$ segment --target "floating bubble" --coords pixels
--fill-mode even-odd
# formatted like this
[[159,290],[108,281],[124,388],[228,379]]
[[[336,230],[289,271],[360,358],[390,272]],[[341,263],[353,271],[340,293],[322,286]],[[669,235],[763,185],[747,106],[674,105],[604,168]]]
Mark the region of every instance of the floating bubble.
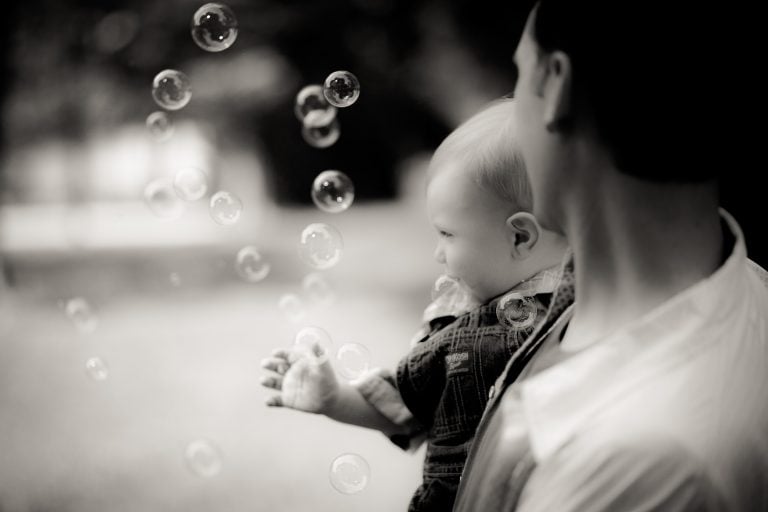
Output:
[[311,194],[312,199],[316,206],[323,211],[330,213],[336,213],[344,211],[352,204],[354,197],[354,185],[348,176],[343,172],[336,170],[327,170],[320,173],[315,179],[313,183]]
[[306,86],[300,90],[296,97],[294,111],[298,119],[307,127],[315,127],[326,126],[335,119],[337,111],[335,107],[329,104],[324,95],[322,86],[314,84]]
[[213,219],[218,223],[224,225],[231,225],[236,223],[239,219],[241,215],[243,206],[239,198],[230,192],[224,191],[218,191],[210,198],[210,213]]
[[102,381],[107,379],[109,373],[108,368],[106,364],[101,358],[97,357],[91,357],[86,361],[85,366],[86,371],[89,377],[97,381]]
[[173,135],[174,129],[173,123],[169,115],[162,111],[156,111],[148,115],[146,121],[146,125],[151,134],[154,139],[161,142],[169,139]]
[[68,300],[64,306],[65,312],[67,316],[74,324],[79,331],[86,333],[90,333],[94,332],[98,324],[98,316],[90,305],[87,300],[81,297],[76,297]]
[[337,119],[333,119],[329,124],[318,126],[308,126],[307,124],[303,124],[302,129],[302,135],[305,141],[311,146],[322,149],[329,147],[335,143],[340,138],[340,126]]
[[333,289],[329,282],[319,273],[314,272],[305,276],[302,281],[302,288],[305,295],[311,303],[318,305],[327,305],[333,302],[335,298],[335,294]]
[[175,219],[180,217],[184,211],[184,207],[183,203],[176,193],[173,185],[170,180],[164,179],[156,179],[147,184],[144,191],[144,198],[151,211],[158,217],[166,219]]
[[537,317],[537,305],[535,299],[530,296],[523,296],[517,293],[509,293],[501,298],[497,304],[496,312],[499,322],[504,325],[517,329],[526,329],[533,326]]
[[203,197],[206,193],[208,189],[208,184],[207,175],[200,169],[192,166],[188,166],[182,168],[177,172],[173,183],[176,194],[182,199],[186,201],[195,201]]
[[300,322],[306,316],[306,311],[302,300],[296,294],[289,293],[281,296],[278,302],[278,307],[289,321],[296,323]]
[[179,110],[188,104],[192,96],[190,83],[188,77],[183,73],[177,70],[169,69],[165,69],[157,74],[154,78],[152,89],[152,95],[156,103],[163,108],[170,110]]
[[[313,360],[318,364],[327,361],[333,344],[331,337],[326,331],[318,327],[304,327],[296,334],[295,341],[295,346],[301,350],[305,351],[313,356]],[[315,345],[318,347],[316,351],[312,352]]]
[[331,484],[338,492],[345,494],[356,494],[363,490],[367,485],[370,478],[370,468],[367,462],[364,458],[356,454],[348,453],[339,456],[332,462],[329,475]]
[[223,465],[221,452],[213,442],[205,439],[197,439],[188,444],[185,451],[185,458],[187,465],[192,472],[198,476],[206,478],[210,478],[217,475],[221,472]]
[[350,72],[341,70],[332,73],[325,79],[323,90],[324,95],[329,103],[334,106],[342,108],[350,106],[356,102],[360,94],[360,85],[356,76]]
[[271,267],[258,250],[253,246],[246,246],[239,250],[236,257],[236,263],[235,268],[240,277],[249,282],[258,282],[266,278],[270,271]]
[[343,250],[343,241],[341,235],[337,229],[329,224],[321,223],[313,223],[304,228],[301,234],[299,246],[299,254],[301,258],[305,263],[313,268],[321,270],[330,268],[334,266],[340,261]]
[[357,343],[349,343],[341,346],[337,352],[336,356],[337,364],[337,369],[340,375],[346,379],[351,381],[356,379],[363,375],[369,368],[370,360],[370,352],[365,346]]
[[238,23],[233,12],[228,6],[218,3],[207,3],[198,9],[194,14],[191,23],[191,34],[195,43],[204,50],[211,52],[221,52],[234,44],[238,34]]

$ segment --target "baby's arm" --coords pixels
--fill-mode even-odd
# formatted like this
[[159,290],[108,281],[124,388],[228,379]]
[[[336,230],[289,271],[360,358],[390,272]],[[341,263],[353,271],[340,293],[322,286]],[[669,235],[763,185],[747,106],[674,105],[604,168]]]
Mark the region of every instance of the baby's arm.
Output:
[[262,367],[272,373],[261,378],[261,385],[280,392],[268,399],[267,406],[284,407],[323,415],[340,422],[378,430],[389,436],[404,433],[404,427],[395,423],[381,413],[365,399],[357,389],[348,383],[339,381],[327,357],[322,352],[322,348],[316,345],[309,349],[299,348],[274,350],[271,357],[262,360]]

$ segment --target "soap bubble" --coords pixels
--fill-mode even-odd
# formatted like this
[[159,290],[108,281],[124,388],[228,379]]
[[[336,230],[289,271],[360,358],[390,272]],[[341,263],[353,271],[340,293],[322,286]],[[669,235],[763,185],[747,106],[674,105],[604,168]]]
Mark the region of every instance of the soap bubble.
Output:
[[87,360],[85,364],[85,368],[87,373],[93,380],[100,381],[106,380],[108,376],[108,369],[106,364],[101,358],[97,357],[92,357]]
[[184,211],[184,207],[183,203],[176,193],[173,185],[170,180],[161,178],[149,182],[145,188],[144,193],[144,198],[151,211],[158,217],[166,219],[175,219],[180,217]]
[[354,380],[360,377],[369,369],[370,359],[370,352],[365,346],[357,343],[348,343],[341,346],[337,352],[336,357],[338,373],[347,380]]
[[302,289],[305,295],[311,303],[318,305],[327,305],[332,303],[335,299],[335,294],[332,287],[325,277],[319,273],[314,272],[305,276],[302,280]]
[[224,225],[231,225],[236,223],[239,219],[241,215],[243,206],[239,198],[230,192],[224,191],[218,191],[210,198],[210,212],[213,219],[218,223]]
[[198,168],[192,166],[188,166],[180,169],[176,174],[174,180],[174,189],[178,197],[186,201],[195,201],[203,197],[206,193],[208,189],[208,182],[206,174]]
[[206,478],[214,477],[220,473],[223,466],[221,451],[218,448],[212,441],[204,439],[197,439],[188,444],[185,451],[185,458],[187,465],[192,472],[198,476]]
[[330,469],[330,481],[333,487],[339,492],[345,494],[356,494],[363,490],[367,485],[370,478],[370,468],[367,462],[364,458],[356,454],[348,453],[338,456],[332,463]]
[[160,111],[155,111],[148,115],[146,121],[146,125],[150,133],[154,139],[161,142],[169,139],[172,135],[174,131],[174,126],[170,117],[166,112]]
[[191,24],[191,35],[196,44],[201,48],[210,52],[220,52],[232,46],[238,36],[238,23],[233,12],[228,6],[218,3],[207,3],[201,7],[194,13]]
[[159,73],[154,77],[152,89],[152,95],[156,103],[163,108],[170,110],[179,110],[188,104],[192,96],[190,83],[188,77],[183,73],[177,70],[169,69],[165,69]]
[[321,149],[329,147],[335,143],[340,138],[340,127],[338,119],[334,119],[326,125],[314,126],[303,124],[302,129],[302,135],[304,139],[310,146]]
[[350,106],[356,102],[360,94],[360,85],[356,76],[350,72],[341,70],[331,73],[326,79],[324,83],[323,91],[326,98],[331,105],[342,108]]
[[337,112],[336,108],[328,103],[324,95],[322,86],[318,85],[307,85],[299,91],[296,97],[294,111],[298,119],[306,126],[311,127],[326,126],[334,120]]
[[[329,334],[321,328],[312,326],[303,328],[296,334],[295,341],[295,346],[300,349],[312,355],[313,361],[319,364],[328,360],[329,354],[333,343]],[[316,352],[312,352],[314,346],[317,346]]]
[[306,311],[302,300],[296,294],[288,293],[281,296],[278,302],[278,307],[289,321],[293,323],[298,323],[305,317]]
[[497,304],[496,312],[499,322],[504,325],[517,329],[525,329],[533,327],[537,317],[537,305],[535,299],[530,296],[523,296],[517,293],[509,293],[501,298]]
[[323,211],[330,213],[336,213],[344,211],[352,204],[354,197],[354,185],[348,176],[342,172],[337,170],[327,170],[320,173],[315,179],[313,183],[311,194],[312,199],[316,206]]
[[87,300],[81,297],[76,297],[68,300],[64,305],[65,314],[73,323],[78,330],[84,333],[90,333],[94,332],[98,324],[98,316]]
[[321,270],[330,268],[334,266],[340,261],[343,250],[343,241],[341,235],[337,229],[329,224],[321,223],[314,223],[309,225],[302,231],[299,246],[299,255],[304,262],[313,268]]
[[236,257],[236,263],[235,268],[240,277],[249,282],[258,282],[266,278],[270,271],[271,267],[258,250],[253,246],[246,246],[239,250]]

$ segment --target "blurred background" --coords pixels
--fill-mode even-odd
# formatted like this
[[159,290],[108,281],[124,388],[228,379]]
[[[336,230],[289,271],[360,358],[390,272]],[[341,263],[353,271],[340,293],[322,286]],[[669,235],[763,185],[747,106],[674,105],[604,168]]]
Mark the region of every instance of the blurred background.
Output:
[[[365,346],[372,366],[393,367],[408,347],[440,267],[432,261],[433,236],[423,212],[423,172],[431,152],[451,129],[489,101],[513,90],[515,77],[510,63],[530,2],[393,0],[299,1],[229,1],[240,30],[232,47],[216,54],[202,50],[190,37],[190,20],[203,1],[30,0],[5,6],[0,21],[0,411],[0,512],[93,511],[403,511],[419,480],[423,453],[405,454],[379,434],[293,411],[266,408],[259,363],[273,348],[290,345],[300,328],[319,325],[332,336],[334,350],[351,342]],[[330,148],[315,148],[305,142],[294,109],[295,96],[307,84],[321,84],[329,72],[350,69],[362,84],[358,102],[337,112],[341,137]],[[146,127],[147,116],[160,109],[150,95],[154,75],[169,67],[188,74],[193,96],[187,107],[167,113],[173,128],[161,138]],[[302,228],[313,222],[329,222],[343,234],[344,250],[339,264],[319,273],[299,260],[297,246]],[[188,165],[205,171],[209,191],[198,201],[171,200],[171,213],[145,199],[145,186],[157,179],[172,179]],[[734,180],[725,184],[724,202],[746,229],[753,259],[766,264],[757,206],[759,189]],[[341,169],[355,184],[355,201],[347,211],[331,214],[314,207],[309,192],[316,174],[327,169]],[[356,494],[343,494],[332,485],[331,462],[344,453],[360,454],[370,469],[368,484]],[[243,205],[239,220],[226,226],[213,221],[209,198],[219,189],[236,193]],[[265,279],[252,283],[239,275],[235,256],[245,246],[256,246],[271,267]]]
[[[259,362],[275,347],[290,346],[301,327],[318,326],[330,333],[334,349],[355,342],[367,348],[370,365],[392,368],[407,349],[440,268],[432,259],[434,237],[423,212],[423,171],[431,152],[451,129],[492,99],[510,92],[515,84],[509,63],[528,5],[511,5],[500,11],[490,3],[387,0],[228,2],[238,21],[239,35],[231,47],[215,54],[197,47],[190,34],[190,20],[203,1],[31,0],[4,7],[0,23],[0,181],[0,512],[175,511],[403,511],[419,481],[423,452],[405,454],[382,435],[315,416],[264,406],[270,393],[259,385]],[[362,84],[358,102],[337,112],[341,135],[335,145],[321,149],[306,144],[293,108],[296,95],[307,84],[320,84],[335,70],[351,70]],[[183,109],[167,112],[173,131],[160,137],[146,126],[147,116],[160,109],[151,95],[153,77],[166,67],[183,71],[190,79],[193,98]],[[315,221],[333,224],[344,237],[344,253],[336,267],[318,272],[299,260],[297,246],[302,228]],[[320,211],[309,198],[314,176],[326,169],[343,170],[355,184],[355,201],[347,211],[333,214]],[[159,196],[159,205],[145,199],[145,186],[157,179],[170,179],[188,165],[206,172],[209,191],[196,202]],[[331,462],[344,453],[359,454],[370,467],[369,482],[357,494],[343,494],[332,485]],[[272,267],[265,279],[250,283],[237,273],[236,254],[247,245],[255,246]],[[217,224],[209,213],[209,198],[219,189],[235,193],[244,205],[238,222]]]

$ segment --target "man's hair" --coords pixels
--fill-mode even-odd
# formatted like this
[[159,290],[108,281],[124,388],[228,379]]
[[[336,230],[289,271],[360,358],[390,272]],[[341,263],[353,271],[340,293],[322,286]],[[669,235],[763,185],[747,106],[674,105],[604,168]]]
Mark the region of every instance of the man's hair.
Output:
[[610,152],[616,166],[621,172],[647,180],[687,183],[704,181],[716,177],[720,169],[715,156],[724,157],[721,133],[729,128],[714,121],[718,100],[701,102],[701,92],[715,87],[712,82],[719,73],[712,52],[718,37],[706,20],[705,8],[702,3],[648,2],[613,0],[540,0],[535,8],[532,35],[540,51],[548,53],[558,50],[569,56],[572,73],[572,104],[574,115],[593,122],[598,137]]
[[475,183],[484,190],[494,193],[504,201],[508,201],[515,210],[524,211],[532,211],[532,194],[525,167],[517,142],[513,125],[512,112],[514,101],[508,98],[493,101],[482,110],[467,120],[446,137],[434,153],[430,166],[430,179],[435,171],[445,165],[458,165],[470,173]]

